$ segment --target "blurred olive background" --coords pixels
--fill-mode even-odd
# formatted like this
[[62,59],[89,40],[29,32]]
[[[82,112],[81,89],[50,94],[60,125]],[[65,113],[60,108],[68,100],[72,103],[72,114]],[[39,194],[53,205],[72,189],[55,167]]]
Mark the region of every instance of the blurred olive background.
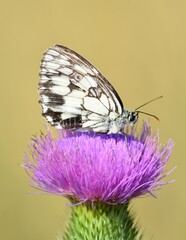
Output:
[[[167,171],[177,165],[177,169],[165,180],[176,179],[175,183],[163,187],[157,199],[150,197],[141,198],[133,201],[133,209],[142,228],[146,239],[162,240],[185,239],[186,217],[185,219],[186,201],[185,183],[186,155],[184,149],[185,145],[186,93],[186,1],[160,0],[153,1],[145,0],[92,1],[38,0],[28,1],[18,0],[16,1],[1,1],[0,18],[0,41],[1,45],[0,52],[1,69],[0,73],[1,135],[0,152],[1,156],[0,177],[1,190],[0,219],[0,239],[11,240],[55,239],[58,232],[63,232],[69,216],[69,207],[65,206],[66,200],[60,197],[41,193],[29,186],[27,174],[21,166],[24,152],[33,135],[44,129],[45,121],[41,115],[37,91],[39,66],[42,54],[47,48],[57,43],[62,44],[79,52],[95,65],[109,80],[114,86],[123,100],[127,109],[133,109],[153,98],[163,94],[164,98],[144,107],[143,110],[157,115],[161,120],[160,124],[153,119],[149,119],[153,130],[159,129],[162,143],[166,142],[170,137],[174,140],[175,146]],[[140,115],[141,120],[148,119],[148,116]]]

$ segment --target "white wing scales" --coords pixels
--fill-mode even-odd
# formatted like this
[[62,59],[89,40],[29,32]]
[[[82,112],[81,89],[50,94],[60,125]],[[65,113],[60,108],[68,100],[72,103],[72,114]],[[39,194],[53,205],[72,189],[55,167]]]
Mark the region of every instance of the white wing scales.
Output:
[[111,119],[110,116],[114,114],[115,117],[120,116],[123,112],[123,105],[117,93],[104,76],[89,62],[77,53],[63,46],[57,45],[56,46],[47,50],[44,54],[41,63],[39,89],[40,97],[39,101],[42,107],[43,112],[42,113],[50,124],[58,128],[64,128],[74,130],[93,130],[96,132],[101,132],[105,133],[110,131],[109,127]]

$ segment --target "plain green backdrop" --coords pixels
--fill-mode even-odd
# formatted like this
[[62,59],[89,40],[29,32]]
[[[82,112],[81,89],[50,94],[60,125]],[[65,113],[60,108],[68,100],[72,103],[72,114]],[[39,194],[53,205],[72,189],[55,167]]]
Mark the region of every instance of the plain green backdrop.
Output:
[[[177,169],[165,180],[176,179],[175,183],[163,187],[161,191],[157,193],[157,199],[150,197],[141,198],[133,201],[133,210],[136,214],[139,223],[144,231],[145,239],[166,240],[185,239],[186,220],[185,216],[186,196],[185,188],[186,150],[185,140],[186,134],[186,14],[186,1],[177,0],[144,0],[92,1],[38,0],[28,1],[18,0],[16,1],[1,1],[0,16],[0,105],[1,136],[0,151],[1,156],[0,177],[1,190],[0,203],[0,240],[27,240],[40,239],[49,240],[54,239],[57,233],[64,230],[69,214],[69,207],[65,206],[66,199],[56,196],[48,195],[39,192],[29,186],[28,177],[21,165],[23,161],[23,155],[32,136],[44,129],[45,121],[41,115],[37,91],[39,66],[43,51],[57,43],[67,46],[79,52],[95,65],[109,80],[118,92],[127,109],[133,109],[153,98],[163,94],[164,98],[146,106],[143,110],[157,115],[161,119],[160,124],[153,119],[149,119],[153,130],[159,129],[162,145],[170,138],[174,139],[175,145],[167,170],[177,165]],[[149,117],[140,115],[141,122]]]

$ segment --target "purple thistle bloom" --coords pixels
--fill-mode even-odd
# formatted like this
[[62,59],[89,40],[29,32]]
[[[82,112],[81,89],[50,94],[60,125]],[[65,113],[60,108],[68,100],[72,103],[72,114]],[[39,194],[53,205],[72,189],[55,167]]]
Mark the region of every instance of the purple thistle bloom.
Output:
[[117,204],[129,202],[133,198],[149,193],[160,188],[165,182],[160,181],[165,177],[164,170],[172,150],[173,143],[170,139],[164,147],[159,144],[158,133],[154,136],[151,132],[147,123],[145,123],[140,134],[136,134],[136,130],[134,127],[124,135],[120,134],[113,134],[109,135],[105,134],[85,133],[67,133],[62,130],[58,131],[58,137],[54,137],[49,130],[47,134],[34,139],[30,146],[32,158],[25,154],[25,168],[31,178],[32,186],[53,194],[57,194],[63,196],[73,199],[73,202],[79,203],[87,201],[100,201],[112,204]]

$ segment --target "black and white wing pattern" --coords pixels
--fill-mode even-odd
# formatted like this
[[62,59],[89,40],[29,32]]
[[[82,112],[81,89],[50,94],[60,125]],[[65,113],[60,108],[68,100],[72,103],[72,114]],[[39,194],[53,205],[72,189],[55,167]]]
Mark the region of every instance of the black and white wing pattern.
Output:
[[42,107],[42,114],[53,127],[75,130],[76,131],[81,130],[85,131],[90,130],[97,132],[105,133],[120,132],[122,125],[120,121],[113,125],[113,121],[121,117],[124,109],[120,98],[115,90],[104,76],[89,62],[76,52],[61,45],[57,45],[50,48],[44,53],[41,63],[39,89],[40,99],[39,101]]

